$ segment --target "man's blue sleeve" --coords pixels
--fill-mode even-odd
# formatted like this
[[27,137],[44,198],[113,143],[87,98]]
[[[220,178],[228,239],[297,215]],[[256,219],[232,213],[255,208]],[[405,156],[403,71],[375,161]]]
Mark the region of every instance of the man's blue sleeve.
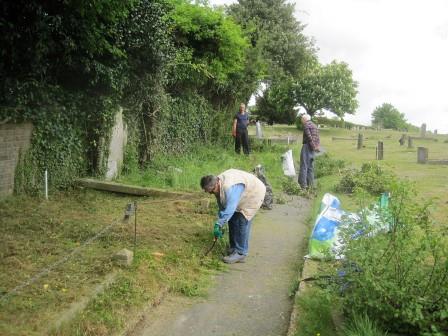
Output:
[[232,217],[235,212],[239,202],[242,194],[245,188],[244,184],[236,184],[229,189],[226,194],[226,207],[218,213],[218,223],[221,227]]

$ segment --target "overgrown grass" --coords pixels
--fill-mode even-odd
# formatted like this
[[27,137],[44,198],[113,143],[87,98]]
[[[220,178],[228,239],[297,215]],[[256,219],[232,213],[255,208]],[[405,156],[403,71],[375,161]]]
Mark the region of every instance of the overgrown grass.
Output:
[[386,336],[389,334],[383,331],[382,329],[378,327],[376,323],[370,319],[368,315],[364,314],[360,314],[354,313],[344,329],[343,335],[345,336]]
[[337,307],[333,296],[328,292],[319,288],[312,288],[303,293],[296,298],[296,303],[298,307],[299,320],[297,322],[297,329],[295,336],[335,335],[335,331],[336,327],[333,321],[332,313]]
[[281,156],[288,148],[292,148],[294,153],[294,157],[298,159],[299,148],[296,144],[291,146],[276,144],[269,145],[253,140],[252,147],[254,147],[249,156],[242,155],[237,155],[231,146],[227,148],[209,147],[200,147],[189,153],[178,157],[173,156],[167,157],[157,157],[145,170],[134,170],[128,174],[123,176],[119,180],[120,182],[133,184],[148,187],[166,188],[175,190],[192,191],[201,191],[199,185],[200,178],[204,175],[211,174],[218,174],[228,169],[233,168],[248,171],[252,171],[258,163],[265,167],[265,171],[268,181],[272,185],[274,190],[281,190],[284,179],[281,162]]

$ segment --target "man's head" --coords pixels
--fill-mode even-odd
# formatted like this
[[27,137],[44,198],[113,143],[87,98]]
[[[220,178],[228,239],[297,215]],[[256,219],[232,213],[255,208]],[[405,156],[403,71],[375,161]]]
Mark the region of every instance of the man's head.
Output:
[[239,111],[242,113],[246,112],[245,111],[246,106],[244,105],[246,104],[242,103],[240,105]]
[[301,120],[302,124],[305,124],[306,122],[311,120],[311,119],[310,115],[306,114],[304,114],[301,116]]
[[211,194],[213,193],[217,193],[219,189],[218,178],[217,176],[211,175],[206,175],[201,178],[200,184],[202,189],[206,192]]

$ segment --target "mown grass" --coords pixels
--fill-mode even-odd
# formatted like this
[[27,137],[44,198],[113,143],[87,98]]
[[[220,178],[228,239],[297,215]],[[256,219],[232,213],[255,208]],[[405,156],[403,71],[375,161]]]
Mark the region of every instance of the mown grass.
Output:
[[[338,129],[320,129],[322,145],[330,155],[336,158],[345,160],[349,165],[359,168],[363,163],[375,161],[376,146],[379,140],[384,142],[384,160],[378,162],[384,169],[392,171],[400,178],[409,180],[415,183],[418,193],[414,196],[423,202],[433,199],[432,213],[434,220],[440,223],[445,223],[448,216],[448,196],[447,192],[448,180],[448,165],[417,164],[417,147],[420,146],[429,148],[429,159],[448,159],[448,143],[444,142],[448,137],[444,135],[430,136],[438,138],[437,142],[430,140],[414,140],[414,148],[407,148],[407,144],[400,146],[398,141],[402,133],[394,131],[383,131],[365,130],[360,132],[364,134],[364,148],[356,150],[358,131],[354,131]],[[352,197],[338,194],[342,201],[343,207],[349,210],[355,210],[358,206],[357,202]],[[321,179],[322,191],[332,190],[335,178]],[[333,137],[353,137],[353,141],[347,140],[332,140]],[[415,133],[410,136],[420,136]]]
[[[131,313],[145,305],[155,303],[161,292],[173,292],[191,296],[205,295],[211,272],[222,269],[219,258],[224,246],[218,247],[202,264],[200,260],[204,251],[211,243],[210,223],[213,217],[214,209],[202,211],[196,201],[156,200],[138,198],[137,248],[134,264],[129,268],[116,267],[110,257],[119,250],[125,248],[133,250],[134,221],[122,222],[125,206],[133,198],[85,190],[74,190],[63,194],[54,195],[47,201],[25,197],[11,197],[0,202],[1,221],[0,230],[2,241],[0,248],[1,269],[0,276],[0,291],[3,295],[30,279],[42,270],[64,258],[79,247],[80,251],[38,279],[0,302],[0,335],[110,335],[123,328]],[[67,312],[71,306],[90,296],[95,297],[80,314],[66,319],[72,321],[59,328],[54,328],[55,323]],[[116,279],[96,296],[92,295],[92,289],[104,282],[108,274],[116,274]],[[117,223],[111,229],[90,244],[83,246],[85,242],[111,223]]]

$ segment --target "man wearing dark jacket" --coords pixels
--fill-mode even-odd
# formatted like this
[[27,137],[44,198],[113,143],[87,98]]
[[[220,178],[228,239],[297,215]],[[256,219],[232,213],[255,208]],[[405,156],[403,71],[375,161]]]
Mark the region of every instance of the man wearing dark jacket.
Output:
[[300,160],[300,169],[299,173],[298,182],[302,189],[313,188],[314,184],[314,163],[315,153],[320,151],[320,144],[319,133],[316,125],[311,121],[311,117],[307,114],[301,115],[301,120],[303,127],[303,143],[301,151]]

